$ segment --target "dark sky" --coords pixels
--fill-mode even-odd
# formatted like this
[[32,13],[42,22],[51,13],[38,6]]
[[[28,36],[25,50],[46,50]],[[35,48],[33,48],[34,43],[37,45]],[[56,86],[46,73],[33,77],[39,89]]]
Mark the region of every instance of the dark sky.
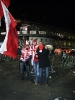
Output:
[[43,24],[57,27],[66,29],[71,30],[75,30],[75,1],[73,0],[11,0],[9,8],[8,8],[11,13],[14,17],[14,18],[19,19],[23,19],[29,21],[35,22]]

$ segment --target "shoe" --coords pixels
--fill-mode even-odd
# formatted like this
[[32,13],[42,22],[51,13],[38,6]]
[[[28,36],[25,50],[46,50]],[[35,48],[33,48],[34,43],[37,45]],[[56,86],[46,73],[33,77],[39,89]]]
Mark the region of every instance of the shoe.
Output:
[[21,79],[22,82],[24,79]]
[[31,82],[31,78],[29,77],[25,79],[28,81],[26,82]]
[[46,86],[49,86],[47,83]]
[[35,85],[38,85],[37,81],[36,83],[35,81]]
[[39,87],[40,86],[43,84],[39,83]]

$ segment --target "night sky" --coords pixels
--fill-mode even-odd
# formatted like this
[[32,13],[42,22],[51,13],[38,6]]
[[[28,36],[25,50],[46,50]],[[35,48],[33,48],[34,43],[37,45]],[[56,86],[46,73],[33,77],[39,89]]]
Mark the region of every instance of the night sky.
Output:
[[18,19],[22,19],[33,22],[38,23],[39,23],[52,26],[66,29],[75,31],[75,1],[73,0],[43,0],[45,1],[41,0],[11,0],[9,8],[8,8],[11,13],[12,14],[14,18]]

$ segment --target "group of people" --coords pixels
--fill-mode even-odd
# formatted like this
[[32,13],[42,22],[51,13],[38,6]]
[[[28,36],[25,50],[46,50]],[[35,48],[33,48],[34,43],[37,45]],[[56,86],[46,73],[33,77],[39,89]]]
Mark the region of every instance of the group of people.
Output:
[[26,70],[27,76],[27,80],[30,81],[31,80],[30,65],[34,66],[33,67],[34,72],[35,76],[35,85],[42,85],[43,83],[42,78],[43,80],[43,70],[45,70],[45,77],[46,75],[45,81],[45,85],[48,86],[49,82],[49,69],[50,65],[49,58],[48,56],[50,51],[48,50],[47,46],[44,45],[42,41],[38,41],[40,42],[37,44],[37,40],[35,39],[33,39],[32,44],[31,46],[30,43],[27,39],[25,42],[25,47],[23,47],[21,51],[20,62],[20,72],[21,80],[24,80],[24,70]]

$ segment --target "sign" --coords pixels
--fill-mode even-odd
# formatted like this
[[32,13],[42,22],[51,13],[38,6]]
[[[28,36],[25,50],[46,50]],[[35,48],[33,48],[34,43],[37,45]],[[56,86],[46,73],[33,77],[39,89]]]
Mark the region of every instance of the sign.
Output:
[[5,32],[1,32],[1,35],[5,35],[7,33]]
[[[5,35],[7,33],[5,32],[1,32],[1,35]],[[16,31],[18,32],[19,35],[20,33],[20,31]]]
[[39,34],[46,34],[46,32],[44,31],[39,31]]
[[27,31],[22,31],[22,34],[27,34]]
[[19,30],[26,31],[28,30],[28,26],[24,26],[19,28],[21,29]]
[[30,31],[30,34],[36,34],[36,31]]

